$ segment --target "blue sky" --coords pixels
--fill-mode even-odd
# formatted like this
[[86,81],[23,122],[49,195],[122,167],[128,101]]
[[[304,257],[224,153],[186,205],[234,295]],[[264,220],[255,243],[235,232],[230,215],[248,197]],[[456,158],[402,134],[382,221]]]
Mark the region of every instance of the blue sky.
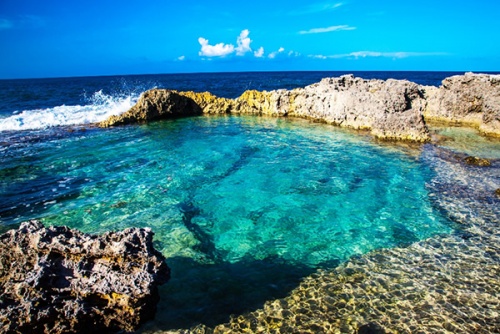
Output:
[[274,1],[270,0],[236,1],[162,1],[158,0],[114,1],[0,0],[0,78],[21,78],[129,74],[207,72],[302,70],[391,70],[500,71],[500,1],[494,0],[455,1],[441,0],[422,0],[418,1],[384,0],[377,1],[349,0]]

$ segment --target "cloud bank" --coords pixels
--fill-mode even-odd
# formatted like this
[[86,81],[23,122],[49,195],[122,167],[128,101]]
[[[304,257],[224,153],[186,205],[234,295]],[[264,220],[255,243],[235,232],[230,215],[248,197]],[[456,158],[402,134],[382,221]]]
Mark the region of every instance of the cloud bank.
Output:
[[358,51],[346,54],[326,55],[310,55],[309,58],[324,59],[332,59],[351,58],[355,59],[371,57],[380,57],[397,59],[401,59],[410,57],[429,56],[443,56],[448,54],[441,52],[388,52],[366,51]]

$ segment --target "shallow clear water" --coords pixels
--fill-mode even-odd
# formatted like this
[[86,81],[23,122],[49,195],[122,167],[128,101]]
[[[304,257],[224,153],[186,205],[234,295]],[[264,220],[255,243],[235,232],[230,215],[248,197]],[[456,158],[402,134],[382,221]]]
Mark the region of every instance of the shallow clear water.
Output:
[[432,173],[416,160],[396,151],[381,148],[360,137],[329,127],[279,119],[236,117],[201,117],[156,123],[147,126],[129,127],[69,134],[63,138],[32,144],[24,148],[22,156],[13,156],[2,168],[2,223],[6,225],[37,217],[49,224],[67,225],[88,232],[100,232],[134,226],[150,226],[157,234],[157,245],[166,257],[181,256],[194,257],[207,263],[222,262],[234,263],[246,258],[259,260],[274,257],[284,261],[312,266],[337,262],[373,249],[408,243],[449,230],[442,218],[433,209],[428,201],[425,183]]
[[[449,233],[452,227],[430,203],[425,183],[433,176],[432,171],[414,157],[397,148],[377,146],[368,138],[326,125],[312,124],[306,121],[255,117],[197,117],[138,126],[70,132],[62,129],[49,140],[21,140],[10,147],[0,171],[0,218],[4,229],[31,218],[41,218],[45,224],[65,225],[88,232],[101,232],[129,227],[151,227],[155,233],[156,247],[166,256],[174,277],[163,289],[168,297],[162,299],[158,321],[166,321],[170,324],[193,324],[175,317],[194,319],[208,314],[213,322],[218,316],[244,310],[269,298],[281,296],[315,268],[335,266],[351,257],[375,249],[404,245],[441,233]],[[212,313],[192,310],[201,300],[211,307]],[[221,280],[206,287],[215,277]]]
[[434,125],[429,129],[441,136],[441,141],[437,144],[442,147],[447,148],[456,152],[478,157],[492,159],[500,159],[500,138],[489,137],[481,136],[477,129],[463,127],[441,126]]

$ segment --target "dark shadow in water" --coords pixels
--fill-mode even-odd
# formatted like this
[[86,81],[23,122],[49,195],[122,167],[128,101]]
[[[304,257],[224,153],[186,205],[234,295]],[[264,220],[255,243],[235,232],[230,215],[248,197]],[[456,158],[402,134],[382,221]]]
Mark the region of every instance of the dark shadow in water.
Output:
[[155,321],[145,325],[144,330],[151,328],[166,330],[188,328],[200,324],[211,326],[227,322],[232,314],[239,314],[261,308],[266,301],[284,297],[300,283],[301,279],[313,273],[315,269],[299,265],[288,264],[275,258],[260,260],[243,260],[237,263],[201,264],[189,258],[176,257],[167,259],[167,264],[172,269],[170,281],[160,288],[161,299],[159,303]]

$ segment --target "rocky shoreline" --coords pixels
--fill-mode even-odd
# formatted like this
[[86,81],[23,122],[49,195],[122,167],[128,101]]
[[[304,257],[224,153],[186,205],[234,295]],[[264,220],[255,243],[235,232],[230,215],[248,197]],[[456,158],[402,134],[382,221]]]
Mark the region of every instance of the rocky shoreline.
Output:
[[154,249],[152,230],[132,228],[119,232],[109,232],[102,235],[89,235],[64,227],[44,227],[39,221],[31,221],[21,224],[18,230],[11,230],[0,236],[0,288],[2,292],[0,299],[0,333],[85,333],[129,331],[135,330],[144,322],[154,318],[157,303],[159,299],[158,286],[168,281],[170,272],[163,255]]
[[444,122],[475,127],[484,135],[500,137],[500,76],[493,75],[467,73],[463,75],[446,78],[440,87],[423,86],[404,80],[367,80],[348,75],[337,78],[326,78],[317,83],[301,88],[290,90],[257,91],[253,90],[246,91],[236,99],[219,98],[210,93],[182,92],[164,89],[155,89],[145,92],[133,108],[121,115],[110,117],[98,125],[102,127],[145,122],[163,119],[208,114],[245,114],[303,118],[343,127],[370,131],[374,137],[385,140],[399,140],[417,142],[430,142],[432,137],[425,122]]

